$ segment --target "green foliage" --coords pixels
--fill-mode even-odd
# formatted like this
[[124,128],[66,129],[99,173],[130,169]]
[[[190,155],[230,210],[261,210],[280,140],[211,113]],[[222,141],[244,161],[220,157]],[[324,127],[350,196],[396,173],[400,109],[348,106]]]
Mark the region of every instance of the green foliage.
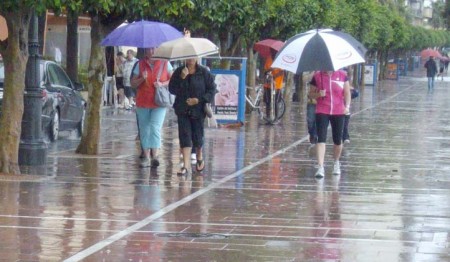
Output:
[[[117,21],[145,19],[168,22],[180,29],[189,28],[195,36],[209,37],[213,40],[222,39],[224,35],[232,36],[227,41],[246,43],[251,43],[268,37],[284,40],[313,28],[331,28],[348,32],[363,43],[371,53],[382,51],[418,50],[427,47],[445,46],[450,44],[450,37],[448,32],[442,30],[437,31],[415,27],[410,24],[412,18],[402,1],[386,0],[267,0],[179,0],[172,1],[160,0],[43,0],[39,1],[31,0],[2,0],[0,4],[0,13],[17,10],[24,6],[32,7],[41,12],[48,8],[58,13],[63,12],[68,9],[95,14],[100,14],[106,24],[112,21]],[[450,5],[447,1],[436,1],[433,5],[434,10],[432,23],[437,28],[441,28],[448,20]]]
[[431,21],[432,26],[436,29],[441,29],[446,28],[445,3],[442,1],[436,1],[432,3],[432,7],[433,11]]

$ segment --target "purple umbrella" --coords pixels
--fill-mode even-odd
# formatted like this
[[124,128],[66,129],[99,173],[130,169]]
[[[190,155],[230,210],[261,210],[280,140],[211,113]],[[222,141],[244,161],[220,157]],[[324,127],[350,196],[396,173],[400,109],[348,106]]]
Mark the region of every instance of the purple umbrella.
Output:
[[165,23],[149,21],[138,21],[130,24],[120,26],[115,29],[102,40],[101,45],[104,46],[129,46],[141,48],[145,48],[158,47],[161,43],[179,38],[183,36],[182,33],[170,25]]

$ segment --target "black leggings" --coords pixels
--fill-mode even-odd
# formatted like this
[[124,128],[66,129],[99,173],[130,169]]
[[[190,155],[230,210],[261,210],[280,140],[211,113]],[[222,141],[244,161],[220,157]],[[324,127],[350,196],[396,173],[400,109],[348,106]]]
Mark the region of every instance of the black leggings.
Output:
[[196,118],[198,119],[193,119],[186,115],[178,115],[177,118],[179,135],[180,145],[181,148],[190,147],[200,148],[203,146],[204,138],[204,129],[203,125],[205,117]]
[[341,145],[342,141],[342,137],[344,124],[345,115],[332,115],[320,114],[316,114],[316,123],[318,138],[318,143],[326,143],[328,125],[330,122],[332,131],[333,143],[336,145]]

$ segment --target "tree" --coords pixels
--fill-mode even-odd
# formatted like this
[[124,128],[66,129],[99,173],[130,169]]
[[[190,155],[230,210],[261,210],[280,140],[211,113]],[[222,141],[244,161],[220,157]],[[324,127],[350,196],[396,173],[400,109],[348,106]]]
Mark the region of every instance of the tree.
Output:
[[434,29],[441,29],[446,28],[445,6],[445,2],[442,0],[438,1],[436,1],[432,3],[432,13],[431,24]]
[[19,146],[21,131],[21,125],[24,103],[25,76],[26,66],[28,59],[28,30],[31,16],[34,10],[42,10],[42,6],[39,1],[25,0],[5,0],[0,2],[0,14],[5,18],[8,29],[8,37],[5,41],[0,41],[0,52],[3,58],[5,70],[4,89],[2,108],[2,115],[0,119],[0,173],[19,174],[18,157]]
[[66,70],[68,75],[73,82],[78,82],[78,56],[79,58],[78,49],[79,45],[78,44],[78,18],[79,14],[77,10],[69,9],[67,11],[67,28],[66,55],[67,61],[71,61],[66,63]]
[[450,2],[449,0],[445,0],[445,6],[443,11],[444,13],[443,12],[443,16],[445,19],[446,25],[446,29],[449,30],[450,30]]
[[[98,149],[100,137],[100,120],[103,80],[103,76],[105,72],[105,61],[104,48],[100,44],[103,38],[116,27],[127,19],[132,20],[140,18],[153,17],[151,18],[162,19],[174,14],[179,14],[187,7],[191,6],[190,0],[182,0],[167,2],[163,0],[155,0],[151,1],[143,0],[122,0],[118,1],[108,0],[83,0],[83,10],[88,12],[91,18],[91,52],[88,70],[88,96],[87,117],[85,123],[85,130],[89,130],[89,132],[83,132],[80,143],[76,149],[76,153],[93,155],[98,153]],[[156,10],[151,7],[158,7]]]

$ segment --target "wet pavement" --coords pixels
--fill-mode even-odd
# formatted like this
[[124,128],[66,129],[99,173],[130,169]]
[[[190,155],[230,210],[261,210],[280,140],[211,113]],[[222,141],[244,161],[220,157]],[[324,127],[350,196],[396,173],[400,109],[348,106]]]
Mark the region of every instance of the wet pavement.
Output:
[[210,128],[206,129],[205,157],[206,169],[181,180],[176,174],[180,166],[176,121],[172,111],[168,114],[164,125],[161,164],[157,169],[139,169],[139,145],[136,141],[136,128],[134,112],[108,108],[103,113],[101,150],[98,156],[77,155],[73,152],[79,141],[69,135],[49,147],[48,165],[38,171],[25,169],[34,174],[17,177],[0,176],[0,261],[336,261],[450,261],[450,95],[450,78],[437,82],[434,94],[427,94],[424,72],[413,72],[416,76],[403,77],[398,81],[381,81],[377,87],[367,86],[353,102],[350,127],[351,143],[345,146],[342,159],[342,172],[340,176],[332,175],[331,143],[327,145],[325,179],[315,180],[315,150],[309,146],[306,128],[305,103],[292,103],[280,124],[270,126],[259,123],[255,112],[246,116],[245,126],[241,128]]

